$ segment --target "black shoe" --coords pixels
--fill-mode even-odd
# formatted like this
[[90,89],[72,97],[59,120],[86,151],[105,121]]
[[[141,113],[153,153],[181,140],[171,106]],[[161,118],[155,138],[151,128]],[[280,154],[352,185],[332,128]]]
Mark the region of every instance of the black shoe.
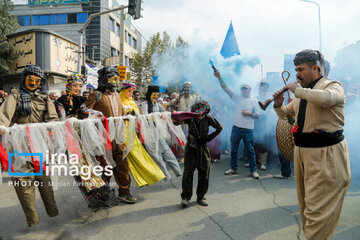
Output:
[[95,194],[93,194],[88,200],[88,208],[95,212],[98,212],[96,211],[100,210],[100,201],[97,195]]
[[137,199],[130,194],[126,195],[119,195],[117,198],[117,199],[129,204],[133,204],[135,203]]
[[200,198],[202,199],[197,199],[197,202],[202,206],[208,206],[208,201],[207,203],[206,198]]
[[109,199],[111,192],[110,187],[107,185],[100,188],[98,188],[91,190],[93,191],[97,194],[100,200],[105,202],[106,201]]
[[188,206],[189,205],[189,201],[186,199],[182,199],[181,203],[181,207],[184,208]]
[[106,207],[111,207],[116,206],[118,205],[118,201],[115,194],[115,189],[112,189],[110,192],[108,199],[105,201],[101,201],[100,199],[100,202],[101,206]]

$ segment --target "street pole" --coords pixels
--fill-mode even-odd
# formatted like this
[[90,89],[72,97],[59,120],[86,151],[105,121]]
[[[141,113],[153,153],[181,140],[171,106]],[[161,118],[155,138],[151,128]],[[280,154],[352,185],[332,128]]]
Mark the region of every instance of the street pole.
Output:
[[78,73],[81,73],[82,57],[82,53],[83,53],[82,49],[83,39],[83,35],[86,28],[89,24],[92,19],[101,15],[107,14],[111,12],[117,11],[128,8],[128,6],[121,6],[121,7],[105,11],[93,14],[92,13],[79,31],[80,35],[79,43],[78,58]]
[[125,35],[125,20],[126,16],[124,10],[122,10],[120,16],[120,51],[119,55],[120,59],[120,65],[125,65],[124,62],[124,47],[125,37],[128,37],[126,36]]
[[318,14],[319,30],[319,39],[320,43],[319,44],[319,49],[321,53],[322,51],[322,41],[321,26],[321,21],[320,8],[320,4],[317,2],[312,1],[308,0],[299,0],[301,1],[310,3],[315,4],[318,8]]

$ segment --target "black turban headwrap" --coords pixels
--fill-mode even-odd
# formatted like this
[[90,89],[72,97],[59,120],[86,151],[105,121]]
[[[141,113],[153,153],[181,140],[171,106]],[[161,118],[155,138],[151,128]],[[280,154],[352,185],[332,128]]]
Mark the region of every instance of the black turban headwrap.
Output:
[[104,92],[106,89],[108,83],[108,79],[111,77],[116,75],[119,76],[119,73],[116,67],[112,67],[106,66],[98,70],[98,86],[97,90],[101,92]]
[[152,93],[157,92],[161,91],[160,90],[159,86],[155,85],[149,85],[148,88],[148,90],[146,94],[146,98],[148,106],[148,112],[149,114],[153,112],[153,104],[151,100],[151,97]]
[[321,52],[317,50],[306,49],[296,54],[294,59],[293,61],[295,66],[297,66],[306,63],[313,62],[318,65],[319,68],[322,75],[325,76],[326,76],[325,62],[324,57],[321,53]]

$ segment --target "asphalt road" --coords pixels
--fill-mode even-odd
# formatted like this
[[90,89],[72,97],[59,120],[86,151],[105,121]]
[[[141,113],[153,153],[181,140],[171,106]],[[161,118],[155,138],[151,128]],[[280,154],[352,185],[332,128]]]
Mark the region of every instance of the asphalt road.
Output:
[[[138,202],[132,206],[121,203],[116,207],[101,210],[95,213],[89,211],[85,202],[76,186],[61,187],[55,193],[60,213],[59,217],[51,218],[47,216],[38,193],[36,205],[41,223],[32,228],[28,228],[22,210],[12,186],[8,186],[7,181],[0,186],[0,239],[108,239],[128,239],[132,240],[143,239],[165,240],[174,239],[237,239],[278,240],[305,239],[300,226],[300,220],[294,178],[283,180],[272,179],[272,175],[279,172],[276,167],[266,171],[259,172],[261,176],[261,180],[254,180],[249,177],[248,169],[241,167],[239,175],[225,176],[224,172],[228,167],[229,158],[225,155],[220,163],[213,164],[211,168],[210,187],[207,197],[209,203],[208,207],[199,206],[193,198],[189,207],[185,209],[180,209],[180,200],[181,178],[174,178],[170,181],[163,181],[149,187],[138,188],[133,181],[131,189],[132,194],[138,198]],[[333,240],[347,240],[360,239],[360,179],[353,179],[352,184],[345,200],[339,225]],[[72,177],[61,177],[61,181],[73,181]]]

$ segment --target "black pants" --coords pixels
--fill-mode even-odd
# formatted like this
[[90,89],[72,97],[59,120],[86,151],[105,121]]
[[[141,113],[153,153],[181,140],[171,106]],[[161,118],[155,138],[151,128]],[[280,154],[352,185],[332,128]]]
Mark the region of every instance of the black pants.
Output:
[[286,160],[280,152],[279,152],[278,156],[280,161],[281,168],[281,172],[282,176],[286,177],[290,177],[291,175],[291,168],[290,163],[291,165],[290,161]]
[[202,199],[208,191],[209,181],[210,165],[211,159],[209,150],[206,145],[201,145],[196,148],[192,147],[188,143],[185,149],[184,170],[182,182],[182,191],[181,198],[184,199],[190,200],[192,196],[193,184],[193,176],[196,169],[198,170],[198,184],[196,193],[198,199]]

